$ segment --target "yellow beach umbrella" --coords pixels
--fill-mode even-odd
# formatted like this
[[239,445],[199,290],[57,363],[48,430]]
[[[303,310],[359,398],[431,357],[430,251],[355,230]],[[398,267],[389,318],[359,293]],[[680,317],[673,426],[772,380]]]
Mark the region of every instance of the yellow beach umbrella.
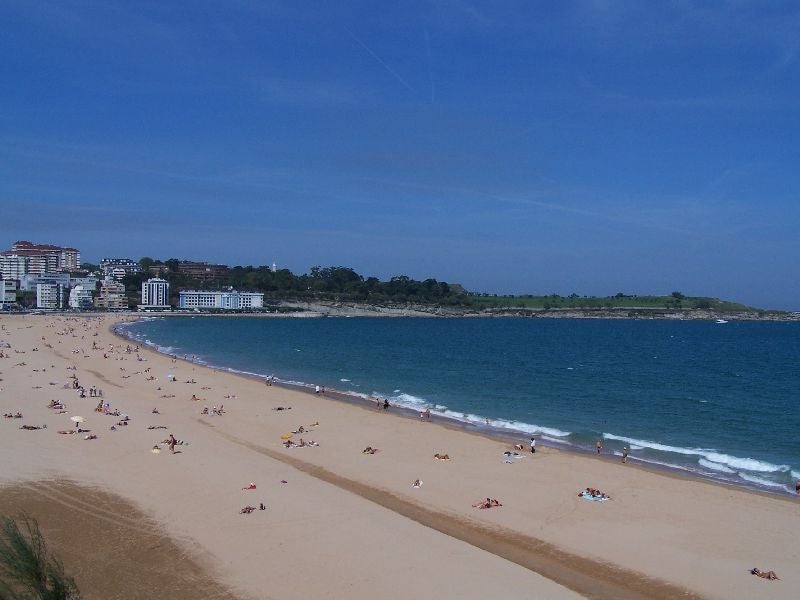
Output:
[[292,434],[290,433],[286,433],[282,435],[281,438],[282,439],[286,440],[291,438],[292,436]]

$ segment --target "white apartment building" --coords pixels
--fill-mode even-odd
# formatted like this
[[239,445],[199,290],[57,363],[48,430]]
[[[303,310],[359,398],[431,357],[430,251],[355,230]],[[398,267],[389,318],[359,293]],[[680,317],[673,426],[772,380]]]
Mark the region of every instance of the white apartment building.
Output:
[[89,289],[81,285],[77,285],[70,290],[69,301],[69,307],[73,309],[89,309],[93,307],[93,303],[92,292],[94,288]]
[[139,308],[158,308],[163,309],[170,308],[169,299],[169,285],[166,280],[159,278],[151,278],[142,283],[142,301]]
[[95,300],[95,307],[102,308],[109,310],[123,310],[128,308],[127,299],[125,295],[125,288],[123,284],[113,280],[112,278],[106,278],[102,283],[97,297]]
[[0,281],[0,308],[5,309],[11,305],[16,303],[17,282],[12,279],[4,279]]
[[212,309],[237,310],[259,308],[263,308],[263,293],[241,292],[231,289],[218,291],[198,290],[188,290],[179,292],[179,307],[185,309]]
[[67,288],[63,284],[55,282],[41,282],[36,284],[36,306],[40,309],[45,309],[58,310],[64,308],[67,298]]

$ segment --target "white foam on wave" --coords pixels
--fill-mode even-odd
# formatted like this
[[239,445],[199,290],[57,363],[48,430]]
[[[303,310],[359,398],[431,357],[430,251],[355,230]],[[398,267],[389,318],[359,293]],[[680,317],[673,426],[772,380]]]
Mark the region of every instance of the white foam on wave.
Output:
[[340,382],[351,382],[351,380],[346,378],[340,378]]
[[725,465],[707,460],[704,458],[700,458],[698,461],[699,464],[707,468],[717,471],[725,473],[736,473],[736,471],[727,467]]
[[768,480],[755,476],[750,475],[746,473],[739,473],[739,477],[749,482],[768,487],[789,490],[785,485],[780,483]]
[[553,437],[568,437],[571,433],[554,428],[544,427],[539,425],[516,421],[511,421],[500,419],[495,420],[490,420],[489,424],[494,427],[502,429],[507,429],[522,432],[528,434],[541,434]]
[[603,433],[603,438],[625,442],[650,449],[689,456],[698,456],[715,463],[721,464],[733,469],[767,473],[772,472],[786,472],[790,470],[789,465],[777,465],[751,458],[742,458],[724,454],[712,449],[677,447],[650,441],[620,436],[609,433]]
[[800,480],[800,471],[792,470],[791,469],[791,473],[792,479],[799,480]]

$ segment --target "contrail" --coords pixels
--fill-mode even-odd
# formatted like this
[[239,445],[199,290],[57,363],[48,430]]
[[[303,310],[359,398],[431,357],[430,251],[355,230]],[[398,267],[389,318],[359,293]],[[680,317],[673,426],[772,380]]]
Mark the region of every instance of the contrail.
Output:
[[395,71],[385,62],[368,46],[357,37],[349,29],[345,28],[350,37],[355,41],[364,49],[381,65],[392,75],[406,88],[413,93],[417,92]]

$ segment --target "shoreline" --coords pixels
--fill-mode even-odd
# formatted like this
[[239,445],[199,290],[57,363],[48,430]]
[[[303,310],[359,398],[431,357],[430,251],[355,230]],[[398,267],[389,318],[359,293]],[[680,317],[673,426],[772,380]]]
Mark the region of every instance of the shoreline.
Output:
[[[265,385],[262,380],[182,360],[174,362],[151,347],[125,352],[130,339],[111,332],[116,320],[107,316],[89,320],[45,316],[3,319],[3,338],[12,343],[11,360],[0,360],[0,407],[5,411],[23,410],[24,421],[1,420],[0,450],[6,459],[0,479],[0,499],[11,484],[61,478],[123,497],[179,544],[213,566],[213,575],[239,599],[306,595],[354,600],[457,597],[471,600],[494,596],[549,598],[780,598],[800,584],[800,553],[795,540],[800,518],[795,504],[775,496],[668,475],[546,447],[514,461],[502,460],[507,444],[482,433],[439,422],[428,424],[347,401],[325,402],[309,391]],[[64,373],[105,389],[104,397],[131,418],[131,426],[109,431],[114,418],[92,412],[96,398],[82,399],[64,386]],[[94,441],[55,434],[75,413],[87,415],[89,427],[99,435]],[[318,441],[318,448],[284,448],[281,437],[299,424],[311,424],[306,438]],[[150,452],[170,431],[186,442],[175,455]],[[600,487],[614,499],[600,503],[575,497],[587,485]],[[476,497],[499,497],[504,507],[489,511],[469,507]],[[763,582],[747,572],[754,566],[777,570],[781,582]],[[69,413],[59,416],[44,407],[53,397],[66,402]],[[267,511],[238,515],[242,504],[265,502]],[[201,415],[201,407],[225,403],[225,416]],[[19,424],[49,424],[47,431],[19,431]],[[365,444],[382,449],[376,456],[363,455]],[[447,452],[453,460],[433,461],[433,452]],[[81,572],[95,566],[87,553]],[[248,481],[258,482],[257,491],[244,491]],[[55,509],[56,525],[70,529]],[[414,479],[424,480],[424,488],[412,489]],[[88,350],[95,338],[100,350]],[[151,433],[149,424],[166,430]]]
[[[628,456],[628,465],[646,471],[678,478],[683,478],[750,492],[793,502],[797,495],[783,487],[779,489],[745,480],[733,480],[683,468],[677,465],[664,464]],[[471,422],[442,414],[434,410],[431,414],[431,421],[439,425],[512,445],[522,443],[526,452],[530,434],[526,431]],[[585,447],[565,441],[561,442],[541,431],[536,436],[538,445],[559,451],[608,462],[620,462],[621,456],[613,452],[597,455],[592,447]],[[375,398],[369,398],[362,394],[325,386],[320,397],[331,399],[375,412]],[[163,356],[174,356],[160,350],[158,344],[141,341],[116,328],[123,323],[131,324],[150,318],[160,318],[160,316],[137,316],[111,324],[108,330],[120,339],[140,345],[147,350]],[[186,363],[260,382],[265,385],[268,375],[241,371],[234,368],[211,364],[204,361],[193,361],[185,355],[175,357]],[[315,396],[314,384],[303,381],[292,381],[275,379],[273,385],[284,389],[298,391]],[[413,407],[392,403],[391,412],[414,421],[419,420],[420,410]],[[217,315],[219,316],[244,317],[249,315]],[[201,317],[208,315],[191,315]]]

